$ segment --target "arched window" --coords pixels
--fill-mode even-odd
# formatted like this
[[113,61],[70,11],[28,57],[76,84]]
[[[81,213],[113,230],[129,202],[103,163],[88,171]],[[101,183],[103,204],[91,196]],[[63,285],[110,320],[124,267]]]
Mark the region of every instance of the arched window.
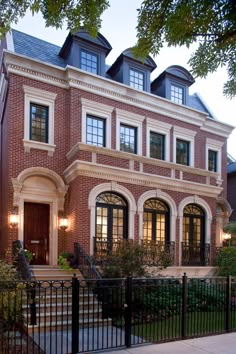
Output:
[[195,204],[189,204],[184,208],[183,229],[183,242],[186,244],[200,244],[204,245],[205,241],[204,222],[205,224],[205,214],[201,207]]
[[127,213],[128,209],[126,200],[117,193],[109,192],[104,192],[97,196],[96,201],[96,242],[98,241],[108,243],[108,245],[112,245],[112,243],[120,240],[128,238],[127,217]]
[[161,200],[154,198],[152,198],[147,200],[144,204],[143,223],[143,240],[147,242],[153,241],[165,243],[169,242],[169,208],[167,204]]

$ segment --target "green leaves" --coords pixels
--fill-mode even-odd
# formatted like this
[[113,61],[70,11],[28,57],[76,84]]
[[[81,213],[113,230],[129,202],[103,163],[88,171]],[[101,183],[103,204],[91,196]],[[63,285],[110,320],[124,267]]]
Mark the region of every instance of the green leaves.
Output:
[[224,86],[224,93],[227,97],[231,98],[236,95],[236,2],[232,0],[188,0],[144,0],[138,12],[138,41],[135,50],[135,55],[140,55],[144,58],[150,53],[155,55],[159,53],[160,49],[165,43],[169,46],[181,46],[185,45],[189,47],[191,43],[198,42],[198,49],[191,56],[189,63],[192,69],[191,73],[196,77],[206,77],[209,72],[214,72],[220,66],[226,66],[229,79]]
[[77,31],[82,25],[88,30],[90,34],[96,36],[97,32],[101,26],[101,15],[109,6],[109,0],[53,0],[55,1],[47,0],[1,0],[0,7],[0,37],[4,36],[6,32],[8,32],[12,24],[18,22],[19,18],[23,17],[28,9],[33,15],[36,13],[41,12],[47,26],[52,26],[60,29],[65,22],[67,24],[67,28],[73,32]]

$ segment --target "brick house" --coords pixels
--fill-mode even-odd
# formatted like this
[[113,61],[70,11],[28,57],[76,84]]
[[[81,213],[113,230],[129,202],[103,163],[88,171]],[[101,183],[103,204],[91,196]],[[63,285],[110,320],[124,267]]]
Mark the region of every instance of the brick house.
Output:
[[235,159],[228,155],[227,175],[227,197],[231,207],[232,207],[232,212],[230,216],[230,221],[236,221],[236,163]]
[[[222,244],[222,226],[227,221],[231,211],[227,198],[226,151],[227,139],[233,128],[229,125],[216,120],[198,94],[189,95],[189,87],[195,81],[187,70],[179,66],[170,66],[151,83],[150,75],[157,65],[150,56],[143,62],[133,57],[131,49],[124,50],[111,67],[106,67],[105,60],[112,47],[101,34],[92,39],[83,29],[74,35],[69,34],[62,48],[13,29],[1,42],[0,50],[1,60],[0,98],[1,136],[1,228],[0,247],[2,254],[7,250],[11,253],[12,240],[21,239],[26,247],[35,253],[35,264],[56,265],[58,256],[63,250],[72,250],[74,242],[79,242],[89,255],[93,255],[102,243],[108,250],[117,240],[125,238],[157,243],[173,251],[176,265],[206,265],[214,259],[215,247]],[[61,225],[65,217],[69,220],[67,229]],[[13,211],[17,220],[12,222]]]

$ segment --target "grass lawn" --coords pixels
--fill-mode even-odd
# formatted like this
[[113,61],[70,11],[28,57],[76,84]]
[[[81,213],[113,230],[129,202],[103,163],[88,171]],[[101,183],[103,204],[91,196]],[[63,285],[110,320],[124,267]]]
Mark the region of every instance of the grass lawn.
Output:
[[[182,319],[180,315],[179,315],[158,322],[146,323],[132,326],[132,334],[142,338],[147,341],[158,341],[176,339],[181,337]],[[225,314],[222,310],[222,312],[195,312],[187,314],[187,321],[186,326],[187,332],[187,336],[199,336],[213,333],[217,333],[224,332],[225,326]],[[233,313],[231,321],[232,325],[232,328],[236,328],[236,313]]]

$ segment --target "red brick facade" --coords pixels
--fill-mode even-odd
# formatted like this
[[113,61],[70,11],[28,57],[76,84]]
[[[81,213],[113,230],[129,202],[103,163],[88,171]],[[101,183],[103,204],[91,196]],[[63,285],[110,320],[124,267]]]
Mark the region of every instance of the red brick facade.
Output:
[[[51,224],[51,238],[57,237],[55,255],[66,249],[72,251],[74,242],[79,242],[87,252],[91,253],[91,243],[95,234],[91,234],[91,223],[95,224],[95,220],[91,220],[91,209],[89,205],[89,196],[94,187],[107,183],[114,182],[129,191],[135,202],[133,235],[127,236],[138,240],[140,236],[138,204],[139,198],[146,192],[160,190],[168,195],[175,202],[177,213],[175,220],[176,224],[171,226],[175,228],[176,264],[179,264],[179,243],[181,239],[179,232],[179,221],[181,216],[178,212],[180,204],[185,198],[190,197],[204,210],[206,219],[205,226],[206,241],[210,242],[212,250],[216,244],[216,206],[218,197],[226,198],[226,137],[214,131],[210,132],[195,124],[165,115],[146,107],[142,108],[135,104],[129,104],[118,99],[109,97],[101,92],[95,93],[81,87],[60,87],[56,84],[44,82],[34,72],[34,79],[22,71],[17,74],[8,69],[7,76],[8,92],[1,125],[1,252],[11,249],[12,241],[20,237],[19,228],[13,228],[9,226],[9,218],[13,206],[17,206],[19,213],[23,213],[21,204],[17,202],[18,192],[13,185],[12,178],[17,179],[19,175],[28,169],[38,167],[50,170],[58,175],[68,187],[64,197],[64,210],[69,220],[69,228],[65,231],[60,230],[54,218]],[[55,151],[53,156],[49,156],[47,151],[31,148],[30,152],[25,151],[23,143],[24,135],[24,121],[25,111],[24,86],[30,87],[57,94],[55,101],[54,118],[54,137]],[[111,120],[111,149],[87,146],[82,141],[82,107],[81,99],[86,99],[93,102],[94,106],[99,103],[112,107]],[[117,109],[144,117],[142,124],[142,156],[123,153],[116,150]],[[146,157],[146,121],[147,117],[159,122],[171,124],[170,137],[170,162],[160,161]],[[176,126],[195,132],[194,167],[173,164],[173,130]],[[206,144],[207,138],[222,143],[221,158],[222,173],[221,171],[222,186],[220,186],[217,173],[211,173],[206,170]],[[79,167],[73,171],[72,177],[65,171],[72,170],[72,165],[77,162]],[[71,149],[80,142],[77,151],[67,156]],[[24,194],[24,180],[19,192]],[[23,221],[20,228],[24,236]],[[55,258],[51,257],[50,263],[55,263]],[[185,108],[189,115],[191,108]],[[35,203],[41,201],[35,196]],[[37,177],[37,172],[31,175]],[[58,212],[63,209],[58,207]]]

